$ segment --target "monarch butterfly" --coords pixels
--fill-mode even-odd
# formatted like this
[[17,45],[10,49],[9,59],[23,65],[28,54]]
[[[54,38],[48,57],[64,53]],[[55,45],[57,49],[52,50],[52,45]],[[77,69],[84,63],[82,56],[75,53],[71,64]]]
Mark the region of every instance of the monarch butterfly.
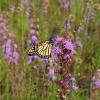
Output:
[[28,55],[31,56],[37,55],[42,58],[49,58],[51,55],[52,46],[53,46],[51,42],[50,41],[46,41],[41,43],[40,43],[37,45],[33,45],[28,51]]

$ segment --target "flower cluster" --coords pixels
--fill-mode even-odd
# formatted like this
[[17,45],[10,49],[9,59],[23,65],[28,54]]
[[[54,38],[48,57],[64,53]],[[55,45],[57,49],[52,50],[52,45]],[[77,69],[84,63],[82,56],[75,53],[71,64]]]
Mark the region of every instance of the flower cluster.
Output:
[[12,64],[10,63],[17,64],[18,62],[18,58],[17,45],[13,40],[16,38],[16,35],[15,35],[11,33],[10,32],[7,36],[7,27],[5,23],[5,20],[4,20],[2,15],[0,15],[0,39],[2,42],[2,49],[4,53],[6,61],[9,63],[7,64]]
[[55,81],[56,80],[56,76],[55,71],[54,69],[49,69],[48,72],[48,76],[51,80]]
[[66,21],[64,24],[64,29],[70,30],[71,28],[71,23]]
[[60,7],[61,5],[61,9],[66,10],[70,9],[71,7],[71,1],[69,0],[62,0]]
[[1,41],[5,39],[6,38],[5,33],[7,32],[7,28],[4,20],[2,15],[0,15],[0,39]]
[[38,26],[39,19],[37,18],[30,18],[29,21],[30,33],[29,31],[30,38],[29,43],[31,47],[33,44],[38,44],[38,38],[37,37],[39,33],[38,28],[39,30],[39,24]]
[[66,76],[65,80],[59,80],[58,83],[60,86],[60,87],[57,91],[57,96],[60,97],[61,100],[65,100],[67,95],[67,93],[68,95],[71,90],[75,91],[79,88],[76,86],[76,81],[74,77],[72,77],[71,73],[67,73]]
[[75,49],[74,51],[74,46],[71,40],[67,40],[61,37],[58,37],[54,39],[54,45],[52,51],[52,55],[56,55],[55,56],[54,58],[56,63],[59,64],[63,62],[71,62],[71,55],[74,53]]
[[[55,83],[59,85],[59,89],[57,90],[57,94],[60,99],[63,100],[65,99],[63,97],[66,95],[64,94],[68,94],[68,92],[71,88],[74,91],[78,90],[77,89],[75,78],[72,77],[71,73],[68,72],[68,68],[71,66],[72,60],[72,55],[73,55],[75,51],[74,49],[74,45],[72,41],[70,39],[68,40],[62,37],[57,37],[51,40],[53,40],[53,46],[52,50],[51,57],[50,61],[48,66],[50,66],[48,73],[48,75]],[[60,75],[59,79],[57,76],[59,76]],[[52,63],[52,65],[50,63],[51,61]],[[51,67],[54,66],[56,67]]]
[[17,44],[11,39],[15,39],[16,37],[16,35],[11,33],[10,32],[7,38],[6,37],[5,43],[2,47],[3,51],[5,55],[5,58],[9,65],[10,64],[17,64],[18,62],[18,57],[19,57],[17,49]]
[[[37,45],[38,43],[38,38],[39,30],[39,26],[38,22],[39,24],[39,19],[36,17],[30,17],[29,20],[29,26],[30,30],[29,35],[29,41],[28,42],[31,47],[33,44]],[[29,56],[28,60],[28,64],[31,64],[34,59],[37,59],[37,56]]]

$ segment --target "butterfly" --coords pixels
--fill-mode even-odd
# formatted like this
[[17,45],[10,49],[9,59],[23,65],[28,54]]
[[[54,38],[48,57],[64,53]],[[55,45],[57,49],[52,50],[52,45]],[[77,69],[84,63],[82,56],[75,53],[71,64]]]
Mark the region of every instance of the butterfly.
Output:
[[48,41],[43,41],[45,42],[40,43],[37,45],[33,45],[28,51],[28,55],[31,56],[37,55],[42,58],[47,58],[51,57],[52,46],[53,46],[52,42]]

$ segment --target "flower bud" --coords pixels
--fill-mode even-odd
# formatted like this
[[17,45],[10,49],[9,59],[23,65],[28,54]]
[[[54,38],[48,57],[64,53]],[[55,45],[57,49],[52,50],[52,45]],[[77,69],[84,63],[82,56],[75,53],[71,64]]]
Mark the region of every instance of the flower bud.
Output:
[[65,67],[61,67],[59,72],[61,73],[59,74],[63,74],[65,71]]
[[64,80],[60,80],[59,83],[62,84],[64,83]]

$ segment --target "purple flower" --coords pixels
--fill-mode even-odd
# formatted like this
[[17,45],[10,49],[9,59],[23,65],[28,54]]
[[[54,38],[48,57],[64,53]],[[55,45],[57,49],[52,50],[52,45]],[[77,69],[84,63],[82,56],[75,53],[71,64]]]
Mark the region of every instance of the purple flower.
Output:
[[12,56],[11,52],[7,52],[9,53],[6,53],[5,57],[8,62],[11,61],[11,54]]
[[35,35],[35,30],[33,29],[31,30],[30,30],[29,34],[31,35],[29,36]]
[[32,62],[33,56],[29,56],[28,59],[28,64],[32,64]]
[[38,42],[38,40],[36,36],[32,36],[31,39],[31,43],[33,44],[37,44]]
[[[39,21],[39,19],[37,18],[30,18],[29,21],[29,25],[30,29],[34,29],[34,27],[37,28],[39,28],[39,25],[37,24]],[[37,23],[36,24],[36,22],[37,22]]]
[[55,74],[54,69],[50,69],[48,73],[48,75],[53,81],[57,79],[56,78]]
[[36,36],[32,36],[30,40],[29,39],[29,43],[31,46],[35,44],[38,44],[38,40]]
[[74,91],[75,91],[79,88],[75,85],[72,85],[73,92]]
[[5,44],[2,45],[2,49],[4,53],[5,59],[6,60],[8,64],[13,63],[13,64],[17,64],[18,59],[18,55],[17,48],[16,44],[13,43],[15,42],[10,39],[12,38],[16,38],[16,35],[11,33],[8,34],[8,38],[5,33],[6,33],[7,29],[7,28],[4,21],[3,16],[0,15],[0,34],[2,34],[2,40],[3,42],[5,39]]
[[28,64],[32,64],[32,60],[33,61],[38,59],[38,56],[28,56]]
[[17,44],[14,44],[12,55],[13,59],[13,63],[16,64],[18,63],[19,53],[18,55],[17,48]]
[[73,76],[70,80],[72,84],[72,88],[74,92],[75,91],[79,88],[76,86],[76,81],[74,77]]
[[4,35],[6,33],[7,29],[6,25],[4,21],[3,16],[0,16],[0,34]]
[[73,91],[75,91],[79,88],[76,86],[76,81],[74,77],[73,77],[69,79],[67,79],[67,80],[64,84],[65,87],[67,87],[71,86]]
[[61,8],[66,10],[70,8],[71,6],[71,4],[70,0],[63,2],[61,2]]
[[23,11],[23,7],[26,7],[28,3],[28,1],[26,0],[21,0],[18,6],[18,11],[21,13]]
[[74,77],[73,76],[70,80],[75,83],[76,81]]
[[8,38],[6,45],[6,47],[7,49],[11,47],[12,41],[9,39]]
[[79,33],[83,30],[83,27],[81,25],[77,30],[78,34]]
[[70,30],[71,28],[71,24],[69,23],[65,23],[64,26],[64,28]]
[[18,63],[18,60],[19,56],[17,51],[14,51],[12,55],[13,59],[13,63],[16,64]]
[[22,4],[27,5],[28,1],[29,0],[21,0],[21,2]]
[[72,42],[70,41],[72,40],[66,40],[66,39],[62,37],[58,37],[53,39],[54,43],[54,45],[52,49],[52,54],[54,57],[54,62],[58,64],[60,64],[64,58],[64,61],[71,61],[71,55],[69,55],[74,53],[74,46]]
[[[6,43],[6,44],[3,45],[2,48],[5,55],[5,58],[8,63],[9,64],[14,63],[12,64],[17,64],[18,62],[18,58],[19,56],[17,50],[17,44],[13,44],[15,43],[11,40],[9,38]],[[13,35],[12,34],[12,36],[13,36]]]
[[51,77],[55,75],[54,69],[50,69],[48,73],[49,76]]
[[[38,43],[38,38],[39,30],[38,32],[39,26],[38,21],[39,23],[39,18],[35,18],[37,17],[34,18],[33,16],[30,15],[31,7],[28,6],[29,10],[28,8],[29,12],[27,13],[30,14],[28,15],[32,17],[29,17],[29,25],[30,31],[29,32],[30,40],[29,38],[28,42],[30,46],[35,45],[39,44]],[[28,64],[32,64],[32,61],[34,61],[38,59],[38,56],[34,55],[36,56],[29,56],[28,59]],[[36,30],[36,28],[37,28],[37,29]]]
[[100,80],[96,80],[92,82],[92,87],[93,89],[97,89],[100,88]]
[[65,87],[69,87],[69,81],[66,81],[64,85]]
[[55,81],[57,79],[56,76],[53,76],[52,79],[52,81]]
[[61,53],[62,52],[60,48],[61,47],[55,47],[52,49],[52,53],[55,55],[57,55]]
[[58,37],[53,40],[55,45],[59,43],[64,42],[66,40],[62,37]]
[[65,54],[67,55],[64,55],[64,60],[67,61],[71,61],[71,56],[69,54]]
[[95,82],[96,87],[100,87],[100,80],[98,80],[96,81]]
[[83,47],[82,43],[81,42],[80,37],[76,37],[76,41],[75,44],[81,48]]
[[14,44],[14,50],[16,50],[18,48],[17,44]]
[[6,48],[5,53],[8,53],[9,54],[11,50],[11,46],[7,46],[6,44]]
[[49,59],[44,59],[42,60],[45,66],[50,66],[50,62]]
[[69,40],[67,40],[66,42],[65,40],[65,45],[64,45],[66,49],[71,50],[71,53],[75,52],[74,51],[74,47],[73,43]]
[[48,6],[45,6],[44,8],[44,12],[47,13],[48,11]]
[[92,78],[92,88],[95,89],[100,89],[100,69],[97,69],[97,70],[93,77]]
[[34,26],[36,29],[36,25],[38,29],[39,27],[39,25],[35,23],[37,22],[38,24],[39,20],[40,19],[31,17],[30,19],[29,17],[29,23],[30,33],[29,31],[30,38],[29,43],[30,45],[37,44],[38,44],[38,38],[37,38],[39,31],[34,29]]

